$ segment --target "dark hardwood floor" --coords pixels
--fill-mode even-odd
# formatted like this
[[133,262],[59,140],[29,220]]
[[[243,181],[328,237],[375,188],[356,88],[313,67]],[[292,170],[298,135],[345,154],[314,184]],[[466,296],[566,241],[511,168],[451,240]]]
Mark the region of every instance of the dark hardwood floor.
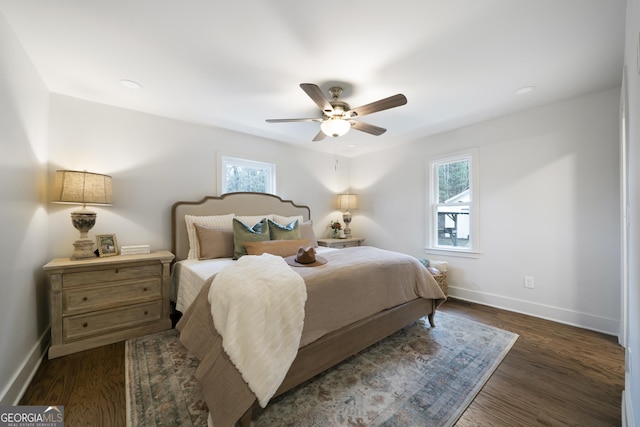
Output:
[[[451,299],[442,306],[442,310],[517,333],[520,337],[502,363],[457,423],[460,427],[497,426],[621,426],[621,395],[624,385],[624,353],[614,337],[489,307]],[[124,343],[118,343],[43,362],[21,401],[20,405],[65,405],[65,426],[124,426],[126,417]]]
[[519,338],[500,366],[458,422],[457,426],[465,427],[494,426],[621,426],[621,400],[624,387],[624,349],[619,346],[615,337],[489,307],[460,301],[451,301],[444,304],[443,310],[517,333]]
[[19,405],[64,405],[65,427],[82,426],[126,426],[125,375],[124,342],[113,344],[53,359],[45,359],[39,368],[21,400]]

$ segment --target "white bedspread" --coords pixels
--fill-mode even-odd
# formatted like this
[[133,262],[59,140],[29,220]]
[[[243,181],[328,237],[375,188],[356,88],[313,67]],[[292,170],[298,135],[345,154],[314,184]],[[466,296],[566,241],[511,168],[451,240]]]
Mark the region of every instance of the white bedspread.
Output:
[[189,259],[176,262],[173,269],[172,280],[172,300],[176,302],[176,309],[184,314],[206,282],[212,276],[216,274],[225,267],[237,263],[230,258],[220,258],[211,260],[203,260]]
[[280,385],[297,354],[304,322],[304,309],[307,295],[304,281],[301,276],[294,272],[281,257],[267,254],[259,256],[245,256],[217,273],[212,283],[208,297],[216,330],[221,335],[223,348],[257,398],[260,405],[265,407]]

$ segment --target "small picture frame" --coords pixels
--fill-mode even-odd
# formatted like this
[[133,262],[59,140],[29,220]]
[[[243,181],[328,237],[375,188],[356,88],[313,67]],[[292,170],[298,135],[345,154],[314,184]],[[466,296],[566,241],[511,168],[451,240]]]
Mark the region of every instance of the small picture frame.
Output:
[[96,236],[99,256],[102,257],[113,256],[118,255],[118,247],[116,238],[116,234],[100,234]]

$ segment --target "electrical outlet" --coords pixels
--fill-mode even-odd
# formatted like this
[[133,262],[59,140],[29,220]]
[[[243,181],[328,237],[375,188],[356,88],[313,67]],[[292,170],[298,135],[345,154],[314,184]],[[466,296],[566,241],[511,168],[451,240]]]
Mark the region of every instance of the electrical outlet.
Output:
[[529,289],[533,289],[535,288],[533,276],[524,276],[524,287]]

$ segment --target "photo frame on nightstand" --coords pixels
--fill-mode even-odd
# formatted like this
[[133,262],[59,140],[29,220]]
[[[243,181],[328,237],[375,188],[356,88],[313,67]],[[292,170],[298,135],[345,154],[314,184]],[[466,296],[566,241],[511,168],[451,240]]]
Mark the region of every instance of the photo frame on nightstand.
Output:
[[96,236],[99,256],[102,257],[113,256],[118,255],[118,247],[116,238],[116,234],[100,234]]

